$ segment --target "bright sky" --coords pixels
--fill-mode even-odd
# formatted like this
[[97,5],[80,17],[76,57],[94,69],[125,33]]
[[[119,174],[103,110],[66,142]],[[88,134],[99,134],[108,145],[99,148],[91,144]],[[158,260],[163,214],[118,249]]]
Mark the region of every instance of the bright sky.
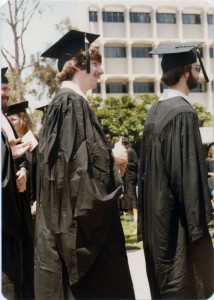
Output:
[[[72,25],[75,26],[81,17],[82,16],[76,14],[79,4],[83,1],[67,0],[41,0],[41,8],[42,12],[39,16],[39,12],[35,13],[32,19],[29,24],[28,28],[24,35],[24,47],[27,55],[36,54],[37,52],[41,53],[45,51],[48,47],[50,45],[56,42],[62,35],[55,29],[55,25],[60,23],[62,21],[67,17],[70,17]],[[12,49],[13,45],[13,36],[11,30],[9,26],[3,22],[1,22],[1,45],[7,49]],[[6,0],[0,0],[1,12],[8,12]],[[2,60],[2,64],[5,62]]]

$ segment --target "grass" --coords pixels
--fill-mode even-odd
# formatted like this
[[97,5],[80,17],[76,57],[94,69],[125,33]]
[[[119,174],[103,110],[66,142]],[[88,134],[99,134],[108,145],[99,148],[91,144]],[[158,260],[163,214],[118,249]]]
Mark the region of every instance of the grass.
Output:
[[[122,215],[121,218],[121,220],[124,232],[126,244],[126,248],[127,250],[142,249],[143,247],[143,246],[142,242],[138,242],[137,239],[137,226],[136,222],[128,220],[128,216],[126,215]],[[214,246],[214,220],[208,224],[208,225],[209,230],[212,240]]]
[[133,221],[129,221],[127,215],[122,215],[121,218],[121,220],[124,232],[126,245],[126,249],[128,250],[141,249],[143,248],[142,243],[137,241],[137,223]]

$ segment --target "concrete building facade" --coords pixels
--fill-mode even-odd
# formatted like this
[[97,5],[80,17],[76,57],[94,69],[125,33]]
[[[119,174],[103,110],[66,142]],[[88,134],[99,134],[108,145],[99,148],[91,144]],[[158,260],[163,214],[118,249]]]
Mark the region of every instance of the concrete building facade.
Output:
[[129,94],[135,96],[146,93],[160,95],[163,89],[160,79],[161,78],[160,57],[147,55],[151,50],[161,44],[174,42],[201,41],[200,51],[210,82],[206,83],[201,72],[198,88],[191,92],[190,97],[192,102],[197,102],[203,105],[212,113],[214,109],[213,104],[214,96],[214,49],[213,45],[214,37],[214,18],[213,16],[214,8],[209,0],[163,0],[113,1],[109,0],[103,1],[95,1],[90,1],[82,2],[81,10],[84,20],[84,30],[101,35],[94,45],[98,46],[103,56],[103,61],[102,65],[105,72],[97,89],[92,94],[99,95],[104,98],[111,96],[118,97],[124,94]]

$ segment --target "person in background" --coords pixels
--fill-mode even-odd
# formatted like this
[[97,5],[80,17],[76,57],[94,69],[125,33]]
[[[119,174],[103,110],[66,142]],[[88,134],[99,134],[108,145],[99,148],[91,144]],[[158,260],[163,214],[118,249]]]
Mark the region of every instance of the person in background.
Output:
[[122,139],[122,143],[127,150],[128,158],[128,164],[125,172],[123,178],[122,176],[124,187],[124,192],[123,197],[121,200],[121,206],[122,210],[127,211],[128,215],[128,220],[137,222],[137,195],[136,188],[138,180],[138,160],[137,155],[134,149],[130,147],[129,148],[129,143],[128,138],[124,137]]
[[[23,295],[24,299],[30,299],[34,298],[34,222],[31,213],[31,207],[36,200],[36,170],[37,166],[36,159],[36,147],[31,151],[26,152],[25,157],[27,163],[28,169],[28,177],[26,185],[26,191],[21,195],[22,199],[21,208],[23,222],[25,225],[23,228],[23,240],[22,244],[23,258],[24,263],[23,266],[23,287],[22,285]],[[9,105],[7,111],[7,118],[11,123],[18,137],[22,139],[29,130],[33,131],[33,125],[31,120],[26,110],[28,107],[28,101],[23,101],[25,102],[21,102]]]
[[106,133],[105,136],[109,144],[109,146],[112,150],[114,147],[114,145],[112,141],[112,137],[110,133]]
[[134,299],[135,297],[129,269],[122,226],[120,220],[116,199],[122,193],[122,184],[112,151],[109,146],[102,128],[86,97],[87,91],[96,87],[98,81],[103,73],[101,66],[101,56],[97,48],[89,48],[90,44],[99,36],[92,34],[71,30],[45,52],[41,56],[57,58],[59,72],[57,77],[61,87],[52,100],[48,107],[39,136],[39,180],[38,187],[35,246],[35,294],[37,299]]
[[206,299],[212,296],[214,289],[213,247],[207,224],[212,220],[211,196],[209,190],[207,180],[207,173],[205,167],[197,114],[191,105],[188,95],[198,84],[200,69],[202,68],[205,79],[208,80],[198,49],[199,43],[190,42],[182,44],[162,45],[150,53],[163,55],[161,65],[163,73],[162,81],[167,87],[158,101],[153,104],[146,118],[141,146],[139,178],[139,195],[138,223],[139,235],[143,240],[146,266],[152,299]]
[[208,177],[214,177],[214,142],[213,142],[208,145],[208,151],[207,158],[205,160],[206,167],[208,175]]
[[[28,101],[18,103],[8,106],[7,115],[7,117],[13,126],[19,138],[22,138],[30,129],[34,135],[38,139],[36,134],[35,133],[33,124],[29,115],[26,110],[27,108],[28,110]],[[31,205],[36,201],[36,178],[37,170],[36,172],[37,164],[37,147],[32,150],[33,151],[29,151],[25,154],[28,164],[28,187],[29,197]]]
[[21,208],[21,199],[20,194],[26,190],[26,172],[24,168],[19,172],[15,170],[15,162],[25,154],[31,146],[30,142],[20,144],[20,139],[15,136],[11,126],[6,118],[4,114],[7,110],[7,103],[9,99],[9,92],[10,92],[8,80],[5,75],[7,68],[3,68],[1,71],[1,88],[2,114],[1,119],[2,123],[1,136],[1,166],[2,184],[1,207],[1,222],[2,226],[1,239],[1,272],[2,278],[1,291],[4,297],[10,300],[15,299],[23,299],[22,287],[23,267],[23,256],[22,252],[23,232],[23,224]]

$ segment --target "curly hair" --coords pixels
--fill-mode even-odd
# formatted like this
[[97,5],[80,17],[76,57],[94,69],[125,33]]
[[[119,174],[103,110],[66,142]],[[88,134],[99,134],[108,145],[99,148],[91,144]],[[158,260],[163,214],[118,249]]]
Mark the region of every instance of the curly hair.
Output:
[[21,112],[17,114],[19,116],[20,120],[20,131],[22,135],[22,136],[28,132],[30,130],[34,131],[34,127],[32,122],[28,114],[26,113],[28,112]]
[[[82,50],[81,51],[64,64],[63,68],[61,72],[57,74],[57,79],[58,83],[62,83],[60,82],[67,80],[72,80],[74,75],[77,72],[76,67],[79,68],[81,69],[79,70],[85,70],[86,68],[86,52]],[[102,61],[102,57],[97,48],[93,47],[94,48],[90,48],[89,52],[90,60],[94,60],[100,63],[101,65]]]
[[190,65],[182,66],[180,66],[169,71],[163,74],[161,80],[166,86],[172,86],[179,82],[181,76],[185,73],[190,71],[192,67],[191,64]]

